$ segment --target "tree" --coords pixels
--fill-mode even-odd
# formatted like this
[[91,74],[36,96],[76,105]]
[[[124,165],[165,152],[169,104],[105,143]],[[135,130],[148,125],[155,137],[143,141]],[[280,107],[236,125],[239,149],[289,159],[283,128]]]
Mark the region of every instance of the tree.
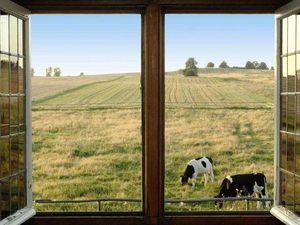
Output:
[[197,76],[197,69],[196,64],[197,66],[197,62],[194,58],[190,57],[186,62],[186,64],[185,62],[186,67],[184,71],[184,75],[187,76]]
[[261,62],[257,68],[258,69],[264,70],[268,70],[267,64],[265,62]]
[[247,61],[245,67],[245,69],[256,69],[253,63],[249,61]]
[[46,67],[46,77],[51,77],[52,75],[52,67],[48,67],[47,69]]
[[213,64],[215,63],[209,62],[206,67],[209,68],[214,68],[215,65]]
[[31,68],[31,76],[33,77],[35,73],[34,68]]
[[222,61],[220,65],[219,64],[219,68],[230,68],[227,64],[227,62],[226,61]]
[[54,77],[60,77],[61,75],[61,69],[57,67],[55,68],[54,69]]
[[256,70],[257,68],[258,70],[259,64],[260,66],[260,63],[256,61],[254,61],[252,62]]
[[270,70],[274,70],[274,69],[273,65],[270,69]]
[[82,71],[79,76],[84,76],[84,73]]

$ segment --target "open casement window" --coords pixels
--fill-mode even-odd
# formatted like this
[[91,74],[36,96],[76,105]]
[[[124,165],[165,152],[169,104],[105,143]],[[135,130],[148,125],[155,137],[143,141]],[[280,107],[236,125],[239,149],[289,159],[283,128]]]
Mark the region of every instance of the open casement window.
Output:
[[0,68],[0,201],[1,205],[0,210],[0,224],[19,224],[25,221],[36,213],[32,208],[31,187],[31,123],[30,116],[31,112],[30,107],[30,76],[28,76],[30,65],[29,42],[29,11],[7,0],[0,0],[0,57],[1,61]]
[[275,173],[276,171],[275,182],[275,205],[271,210],[272,214],[286,224],[300,224],[300,1],[294,1],[279,9],[276,13],[277,46],[276,50],[277,60],[277,88],[276,99],[277,103],[276,124],[276,132],[275,136],[276,142]]

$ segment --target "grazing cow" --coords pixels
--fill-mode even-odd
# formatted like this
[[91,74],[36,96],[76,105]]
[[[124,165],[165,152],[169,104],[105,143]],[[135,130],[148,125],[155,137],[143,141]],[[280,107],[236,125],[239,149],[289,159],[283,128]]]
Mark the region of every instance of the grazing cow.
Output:
[[[265,175],[261,173],[253,173],[251,174],[240,174],[226,177],[221,184],[219,194],[214,197],[219,198],[233,197],[242,196],[250,196],[254,194],[259,198],[268,198],[267,187],[267,183]],[[221,202],[215,202],[215,204],[218,204],[220,209],[223,207],[223,203]],[[257,203],[257,208],[261,208],[261,203],[259,200]],[[269,201],[265,204],[269,207]]]
[[209,157],[201,157],[199,158],[193,159],[190,161],[188,163],[185,170],[183,175],[181,177],[181,181],[182,185],[183,185],[187,184],[189,179],[191,179],[192,185],[193,190],[195,187],[196,178],[199,174],[203,174],[205,179],[205,185],[207,184],[208,176],[210,173],[212,182],[214,181],[213,164],[213,162],[211,158]]

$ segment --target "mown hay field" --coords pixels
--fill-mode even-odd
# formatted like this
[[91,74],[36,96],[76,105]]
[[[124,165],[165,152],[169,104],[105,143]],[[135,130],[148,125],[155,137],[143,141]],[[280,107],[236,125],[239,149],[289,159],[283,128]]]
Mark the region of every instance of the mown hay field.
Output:
[[[82,81],[70,86],[70,80],[66,81],[67,89],[61,89],[54,92],[46,87],[49,79],[54,80],[64,86],[64,78],[47,78],[33,77],[33,185],[34,199],[54,199],[59,200],[103,198],[132,198],[141,199],[141,171],[142,165],[140,76],[136,74],[119,74],[112,76],[93,76],[85,77],[90,81]],[[166,199],[184,199],[213,197],[217,193],[221,180],[228,175],[239,173],[263,172],[267,175],[269,192],[272,196],[273,178],[273,95],[274,80],[272,72],[255,70],[236,70],[202,69],[197,77],[185,77],[176,72],[166,76],[165,98],[166,102],[165,149],[166,154],[165,191]],[[215,181],[204,187],[202,177],[197,178],[196,189],[192,191],[189,186],[181,186],[179,179],[186,164],[190,159],[207,155],[214,159]],[[97,211],[97,204],[35,204],[38,211]],[[140,203],[107,203],[102,203],[101,211],[139,211],[143,208]],[[213,203],[203,203],[201,204],[166,204],[166,210],[215,210]],[[244,205],[239,203],[235,209],[243,211]],[[84,80],[84,76],[71,78]],[[40,85],[36,85],[35,79],[39,79]],[[43,95],[39,95],[42,91],[34,89],[44,89]],[[230,203],[225,209],[231,209]]]

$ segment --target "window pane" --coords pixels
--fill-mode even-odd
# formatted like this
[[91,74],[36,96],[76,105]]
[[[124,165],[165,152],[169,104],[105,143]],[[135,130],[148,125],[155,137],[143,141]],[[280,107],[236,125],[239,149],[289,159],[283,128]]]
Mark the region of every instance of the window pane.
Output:
[[10,125],[9,127],[10,120],[10,116],[9,97],[0,97],[0,135],[3,136],[9,135],[9,131]]
[[9,162],[10,154],[10,139],[8,138],[0,138],[0,145],[1,149],[0,154],[1,165],[0,166],[0,178],[3,178],[9,175],[9,166],[10,160]]
[[2,219],[5,218],[10,215],[10,181],[5,181],[7,182],[0,182],[1,201],[1,209],[0,207]]
[[23,30],[24,29],[23,24],[24,24],[23,20],[19,19],[18,20],[18,51],[19,55],[23,55]]
[[24,71],[25,73],[24,68],[24,62],[23,58],[19,58],[18,71],[18,76],[19,92],[20,94],[24,94],[24,84],[25,84],[24,80],[25,76]]
[[11,93],[18,93],[18,58],[16,57],[11,56],[10,59],[10,82],[11,80],[10,85],[11,85],[10,87]]
[[7,55],[1,54],[0,55],[1,64],[0,71],[0,93],[8,94],[9,92],[9,57]]
[[284,131],[288,130],[287,129],[287,97],[286,95],[282,95],[280,96],[281,102],[281,106],[280,110],[281,114],[280,119],[281,123],[281,127],[280,129]]
[[295,211],[299,216],[300,214],[300,178],[295,178]]
[[18,129],[19,124],[18,117],[19,119],[18,110],[18,97],[10,97],[10,134],[14,134],[20,131]]
[[294,150],[295,145],[294,140],[294,135],[288,134],[287,151],[287,170],[294,173],[295,169],[294,152],[295,148]]
[[295,55],[291,55],[293,56],[288,56],[288,92],[294,92],[295,90],[295,73],[296,71],[295,62],[296,64],[295,59],[296,61]]
[[287,90],[287,74],[288,70],[287,72],[288,67],[287,62],[287,57],[283,57],[282,60],[282,68],[281,66],[282,70],[281,83],[281,92],[286,92]]
[[10,138],[10,173],[12,174],[14,174],[20,171],[18,169],[19,159],[18,161],[19,154],[18,150],[19,146],[18,141],[18,135],[15,135]]
[[[297,61],[296,59],[296,91],[299,92],[300,92],[300,54],[297,54],[296,57]],[[300,20],[299,23],[300,25]]]
[[284,169],[287,169],[287,134],[283,133],[281,133],[281,137],[280,142],[281,140],[280,149],[280,167]]
[[23,96],[19,97],[19,132],[24,132],[25,130],[25,97],[21,97]]
[[281,186],[280,188],[281,196],[281,204],[287,208],[293,211],[294,211],[294,177],[288,173],[280,172],[281,181],[280,179]]
[[296,48],[295,49],[296,37],[296,17],[297,16],[293,15],[289,17],[288,18],[288,53],[290,53],[295,52]]
[[19,191],[18,180],[18,176],[11,178],[11,212],[12,214],[16,212],[19,208],[18,204],[19,202]]
[[26,172],[24,171],[19,177],[18,175],[19,181],[18,180],[19,188],[19,207],[22,208],[26,206],[26,181],[25,176]]
[[300,176],[300,136],[294,136],[296,137],[295,149],[295,153],[296,155],[295,154],[296,166],[296,174]]
[[21,171],[25,169],[25,143],[26,145],[25,140],[25,134],[20,134],[19,137],[19,141],[18,139],[19,143],[18,142],[19,146],[19,158],[18,156],[19,160],[19,171]]
[[296,42],[297,51],[300,51],[300,15],[295,16],[297,17],[297,29],[296,27],[297,31]]
[[287,21],[289,19],[285,18],[282,21],[282,54],[287,54],[287,40],[288,34],[287,30],[288,28],[287,24],[288,26]]
[[0,29],[0,43],[1,51],[7,52],[8,54],[9,50],[9,16],[3,12],[1,12],[0,22],[1,24]]
[[295,120],[295,96],[293,95],[288,95],[287,98],[288,102],[287,103],[288,110],[287,108],[287,131],[290,132],[294,132]]
[[13,54],[18,54],[18,19],[15,17],[11,15],[10,16],[10,39],[9,37],[10,43],[10,53]]

